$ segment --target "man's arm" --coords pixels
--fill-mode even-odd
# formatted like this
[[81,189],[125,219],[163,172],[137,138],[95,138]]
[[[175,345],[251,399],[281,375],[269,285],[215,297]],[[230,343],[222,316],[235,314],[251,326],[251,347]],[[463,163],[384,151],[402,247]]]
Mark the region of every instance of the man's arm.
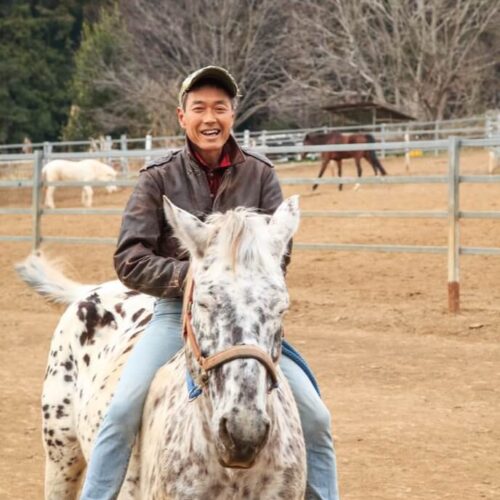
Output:
[[183,286],[189,265],[189,261],[180,261],[172,257],[163,257],[158,255],[162,233],[164,213],[163,212],[162,191],[148,170],[140,174],[138,182],[128,202],[124,212],[117,246],[114,256],[114,266],[120,281],[130,288],[157,297],[181,297],[183,293]]

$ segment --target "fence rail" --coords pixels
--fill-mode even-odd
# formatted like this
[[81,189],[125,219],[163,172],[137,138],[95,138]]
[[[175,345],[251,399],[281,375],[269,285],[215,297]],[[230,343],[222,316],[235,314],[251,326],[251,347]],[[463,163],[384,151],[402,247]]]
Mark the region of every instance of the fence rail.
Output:
[[[452,135],[458,135],[471,138],[496,135],[500,135],[500,111],[492,111],[481,115],[463,118],[435,121],[414,121],[398,123],[389,123],[343,126],[325,126],[310,128],[275,130],[241,131],[234,134],[238,142],[247,147],[290,145],[301,145],[304,135],[311,132],[363,132],[372,134],[382,143],[406,136],[409,140],[427,136],[437,140],[447,138]],[[99,157],[106,156],[115,148],[123,152],[136,148],[148,150],[152,149],[157,145],[175,147],[184,143],[184,135],[160,136],[145,135],[145,137],[131,138],[124,134],[117,138],[108,136],[98,139],[49,142],[40,142],[27,145],[23,143],[0,145],[0,151],[25,151],[27,147],[37,150],[42,149],[47,156],[56,150],[64,149],[74,153],[76,149],[88,149],[96,146],[99,141]]]
[[[459,185],[466,183],[500,183],[500,176],[482,175],[459,175],[459,156],[461,147],[500,147],[500,137],[476,139],[463,139],[452,137],[446,140],[412,141],[408,143],[392,142],[344,145],[260,147],[256,150],[266,154],[317,152],[364,150],[396,150],[402,147],[424,150],[448,150],[448,175],[366,177],[320,178],[280,178],[282,185],[331,184],[446,184],[448,188],[448,207],[447,211],[400,210],[302,211],[303,217],[393,218],[436,218],[448,220],[448,246],[350,244],[297,242],[294,247],[301,250],[322,251],[351,251],[398,252],[436,254],[448,254],[448,288],[449,310],[456,313],[459,309],[459,255],[500,255],[500,248],[484,247],[462,247],[460,243],[459,224],[461,219],[500,219],[500,211],[461,211],[459,205]],[[132,179],[121,179],[111,182],[42,182],[41,171],[44,160],[73,157],[99,157],[100,153],[61,153],[37,151],[31,155],[0,155],[0,161],[5,159],[14,160],[21,157],[33,160],[33,179],[0,181],[0,188],[32,188],[32,208],[0,208],[0,215],[32,214],[32,235],[0,235],[0,241],[31,241],[34,249],[46,242],[78,244],[113,244],[117,241],[113,238],[42,236],[41,223],[42,216],[59,215],[121,215],[122,209],[61,208],[47,209],[41,207],[41,195],[43,186],[107,186],[113,184],[123,186],[134,186],[136,181]],[[108,151],[111,157],[125,156],[129,158],[161,156],[170,149]]]

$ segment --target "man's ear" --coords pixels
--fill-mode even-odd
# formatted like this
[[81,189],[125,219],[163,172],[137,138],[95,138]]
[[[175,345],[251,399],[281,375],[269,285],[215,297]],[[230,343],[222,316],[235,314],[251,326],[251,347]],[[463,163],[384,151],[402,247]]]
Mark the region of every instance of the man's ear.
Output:
[[185,129],[185,114],[184,110],[180,107],[176,107],[178,108],[176,109],[178,121],[182,129]]
[[169,225],[173,228],[174,234],[181,243],[190,253],[193,258],[202,258],[204,254],[209,238],[209,226],[188,212],[176,206],[165,196],[163,196],[164,208],[165,217]]

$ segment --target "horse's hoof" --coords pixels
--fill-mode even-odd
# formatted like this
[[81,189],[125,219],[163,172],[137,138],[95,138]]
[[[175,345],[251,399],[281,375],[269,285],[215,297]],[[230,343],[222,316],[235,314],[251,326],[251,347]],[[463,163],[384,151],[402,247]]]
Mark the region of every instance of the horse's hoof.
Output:
[[354,185],[353,190],[353,191],[357,191],[360,187],[360,184],[358,183]]

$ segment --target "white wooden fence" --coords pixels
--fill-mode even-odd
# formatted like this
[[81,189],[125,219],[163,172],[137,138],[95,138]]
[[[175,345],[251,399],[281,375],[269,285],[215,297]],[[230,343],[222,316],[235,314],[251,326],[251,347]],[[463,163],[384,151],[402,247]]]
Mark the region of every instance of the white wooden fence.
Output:
[[[461,211],[459,204],[460,185],[464,183],[500,183],[500,176],[488,175],[459,175],[459,155],[462,147],[479,148],[500,148],[500,137],[476,139],[451,138],[440,140],[339,145],[262,147],[255,149],[263,154],[301,154],[305,152],[319,153],[329,151],[376,150],[394,151],[408,147],[423,151],[448,150],[448,175],[367,177],[317,178],[281,178],[282,185],[344,184],[448,184],[448,209],[444,211],[302,211],[302,217],[369,217],[392,218],[446,218],[448,222],[448,246],[390,245],[317,243],[296,242],[294,248],[305,250],[351,251],[397,252],[448,254],[448,286],[449,310],[457,313],[459,309],[459,255],[500,255],[500,248],[486,247],[464,247],[460,245],[460,219],[500,219],[500,211]],[[0,215],[32,214],[32,235],[0,235],[0,241],[31,241],[33,249],[37,249],[44,242],[87,244],[115,244],[115,238],[63,237],[44,237],[41,232],[41,217],[53,214],[108,215],[120,215],[123,209],[93,209],[73,208],[47,209],[42,207],[41,194],[44,186],[41,176],[41,169],[45,159],[68,158],[75,159],[102,156],[102,153],[50,153],[47,158],[42,150],[29,155],[1,155],[0,160],[15,162],[21,158],[33,162],[33,179],[0,181],[0,188],[32,187],[32,208],[0,208]],[[165,149],[144,150],[109,151],[110,158],[118,158],[124,155],[128,158],[160,157],[169,151]],[[112,184],[123,186],[133,186],[136,180],[124,178],[111,182],[50,182],[46,186],[81,186],[85,185],[104,186]]]

